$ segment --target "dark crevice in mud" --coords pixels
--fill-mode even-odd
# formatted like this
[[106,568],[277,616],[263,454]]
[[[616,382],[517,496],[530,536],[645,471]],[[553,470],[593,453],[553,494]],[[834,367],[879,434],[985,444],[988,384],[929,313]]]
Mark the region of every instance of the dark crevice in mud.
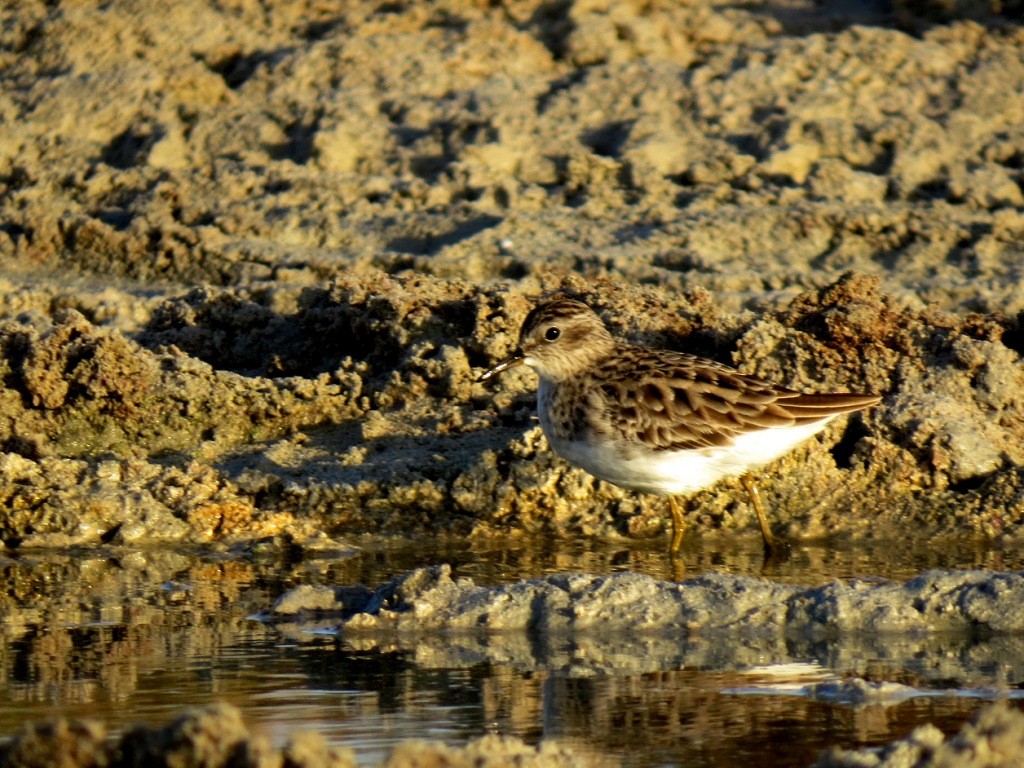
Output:
[[326,19],[308,21],[299,33],[304,40],[311,42],[315,42],[329,37],[345,29],[345,25],[343,17],[339,16]]
[[853,465],[852,460],[861,439],[870,435],[862,419],[856,417],[851,419],[842,437],[830,450],[832,456],[837,467],[841,469],[851,469]]
[[556,0],[552,2],[540,4],[534,12],[529,22],[530,29],[537,38],[550,52],[556,60],[564,59],[568,50],[568,41],[571,33],[575,26],[569,15],[573,3],[566,0]]
[[613,122],[584,134],[582,142],[599,155],[614,158],[619,157],[623,147],[627,141],[632,127],[632,122],[628,121]]
[[[248,376],[309,378],[334,371],[341,365],[364,364],[364,381],[402,369],[417,371],[419,364],[437,356],[444,347],[464,347],[465,340],[472,337],[477,321],[477,303],[457,298],[432,305],[429,319],[419,328],[404,328],[398,320],[407,309],[399,302],[374,294],[353,297],[317,288],[304,288],[296,302],[296,312],[284,314],[266,306],[274,299],[254,293],[247,297],[200,288],[158,306],[146,327],[134,338],[137,343],[151,349],[174,347],[217,368]],[[421,352],[411,353],[410,348],[421,341],[426,343]]]
[[458,337],[466,337],[472,334],[476,321],[476,306],[474,302],[463,300],[443,301],[438,307],[438,314],[445,324],[448,330]]
[[664,334],[664,344],[659,338],[654,338],[655,346],[662,346],[682,352],[713,360],[724,365],[734,366],[733,355],[736,348],[739,333],[722,334],[712,329],[699,328],[687,334],[680,334],[669,331]]
[[101,154],[101,161],[119,170],[127,170],[141,164],[145,157],[153,147],[163,136],[163,132],[159,127],[143,125],[131,127],[114,138],[104,149]]
[[1023,356],[1024,356],[1024,311],[1020,311],[1012,321],[1007,322],[1005,331],[1002,336],[1002,342],[1005,346]]
[[864,139],[875,146],[876,152],[872,159],[863,163],[851,163],[851,167],[856,170],[883,176],[890,174],[896,155],[896,147],[894,141],[884,140],[876,141],[876,137],[868,134],[863,130],[858,130],[859,138]]
[[[799,4],[781,3],[759,5],[758,12],[775,20],[786,35],[801,36],[823,33],[834,33],[856,26],[880,27],[893,25],[896,19],[892,4],[884,0],[859,0],[855,2]],[[743,3],[733,3],[723,7],[746,10],[750,7]]]
[[924,182],[913,189],[907,197],[912,200],[917,201],[944,201],[952,199],[952,193],[950,189],[948,179],[942,178]]
[[266,51],[255,51],[248,53],[236,52],[220,57],[198,57],[210,70],[220,76],[229,88],[236,90],[246,83],[257,71],[261,65],[274,63],[290,53],[291,49],[282,48]]
[[107,544],[113,541],[123,526],[123,522],[118,524],[100,534],[99,538],[102,543]]
[[537,108],[538,115],[543,115],[558,96],[585,82],[588,76],[589,69],[581,69],[553,79],[547,91],[538,97]]
[[449,246],[457,244],[480,233],[497,226],[504,220],[500,217],[489,215],[482,215],[474,217],[454,226],[446,232],[421,236],[404,236],[393,239],[386,244],[389,250],[415,255],[432,255]]
[[116,231],[123,231],[128,229],[134,217],[130,211],[114,208],[97,211],[94,213],[94,217],[101,222],[110,226]]
[[310,376],[335,369],[346,354],[360,360],[374,345],[364,346],[351,335],[351,317],[339,308],[330,308],[320,303],[326,296],[325,291],[312,291],[307,305],[295,314],[283,315],[257,302],[228,293],[217,294],[205,289],[196,289],[157,308],[148,324],[135,339],[140,345],[150,348],[173,346],[220,369],[246,375],[260,375],[274,378],[288,376]]
[[521,280],[529,274],[529,266],[524,262],[514,258],[504,266],[500,268],[500,277],[511,280]]
[[435,182],[447,168],[451,162],[451,158],[444,154],[424,154],[410,158],[410,171],[415,175],[429,182]]
[[0,225],[0,233],[4,234],[13,241],[25,238],[31,239],[31,230],[20,224],[13,222],[2,222]]
[[656,254],[652,260],[652,265],[669,271],[686,274],[691,272],[713,274],[719,271],[718,267],[699,254],[684,250],[673,249],[662,253]]
[[0,451],[20,456],[37,462],[43,455],[44,451],[42,450],[41,441],[36,437],[31,438],[15,434],[0,442]]
[[389,275],[399,275],[408,272],[416,271],[419,265],[419,260],[416,256],[406,253],[393,253],[383,252],[373,257],[372,262],[374,267]]
[[951,491],[958,493],[966,493],[979,490],[991,479],[992,475],[986,474],[962,479],[955,481],[951,481],[948,487]]
[[[468,347],[465,349],[467,360],[471,367],[478,369],[487,369],[492,368],[496,361],[490,358],[485,352]],[[485,398],[485,401],[490,401],[490,398]]]
[[285,127],[284,132],[287,140],[270,148],[270,156],[276,160],[290,160],[299,165],[306,165],[313,155],[313,142],[319,126],[319,116],[309,122],[297,121]]

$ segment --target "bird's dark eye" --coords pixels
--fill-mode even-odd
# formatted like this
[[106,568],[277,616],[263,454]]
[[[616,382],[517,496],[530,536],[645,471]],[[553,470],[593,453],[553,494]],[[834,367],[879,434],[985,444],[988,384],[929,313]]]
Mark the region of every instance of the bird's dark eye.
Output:
[[559,338],[560,334],[559,328],[555,327],[550,327],[545,331],[544,338],[549,342],[553,342]]

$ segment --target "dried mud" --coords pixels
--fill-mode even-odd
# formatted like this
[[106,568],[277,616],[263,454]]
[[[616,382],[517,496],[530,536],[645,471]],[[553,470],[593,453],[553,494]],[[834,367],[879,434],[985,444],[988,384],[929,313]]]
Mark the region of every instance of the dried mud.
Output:
[[[664,502],[601,484],[551,455],[533,418],[531,374],[520,369],[485,387],[474,376],[514,348],[519,323],[537,295],[556,290],[579,292],[622,336],[708,355],[788,387],[876,391],[883,404],[836,426],[769,469],[763,487],[777,532],[795,539],[973,533],[1004,544],[1024,539],[1024,44],[1017,2],[870,4],[592,2],[270,4],[116,0],[109,3],[9,3],[0,30],[0,506],[0,539],[10,548],[149,544],[288,544],[315,549],[351,533],[452,536],[555,534],[635,539],[665,535]],[[688,499],[688,522],[708,535],[750,528],[754,514],[728,482]]]
[[802,637],[812,642],[855,634],[1024,634],[1024,574],[981,571],[929,571],[905,583],[835,582],[822,587],[803,588],[757,579],[714,573],[683,582],[664,582],[634,572],[595,577],[589,574],[560,574],[498,587],[482,587],[469,578],[454,579],[449,565],[412,570],[372,590],[363,586],[302,586],[281,596],[268,616],[275,620],[311,615],[337,615],[339,631],[347,635],[360,634],[515,631],[551,634],[595,632],[602,635],[667,632],[684,635],[793,638]]
[[[776,465],[765,490],[784,533],[795,538],[866,535],[890,522],[1016,538],[1022,529],[1024,433],[1021,272],[1024,40],[1017,26],[960,22],[922,26],[916,37],[887,26],[857,26],[868,7],[820,17],[834,32],[795,28],[797,17],[772,6],[568,5],[556,12],[528,2],[494,10],[459,3],[389,8],[290,4],[263,14],[253,5],[194,4],[156,15],[146,2],[57,6],[23,3],[5,27],[0,165],[0,255],[8,266],[0,324],[0,497],[8,510],[1,536],[22,546],[264,537],[371,532],[483,534],[501,529],[634,537],[661,535],[664,503],[607,487],[551,457],[531,419],[529,373],[507,376],[493,388],[474,384],[474,374],[510,350],[529,301],[547,290],[570,289],[592,300],[618,332],[635,339],[694,350],[791,387],[863,389],[884,395],[884,404]],[[752,513],[725,484],[691,499],[688,514],[704,531],[748,527]]]

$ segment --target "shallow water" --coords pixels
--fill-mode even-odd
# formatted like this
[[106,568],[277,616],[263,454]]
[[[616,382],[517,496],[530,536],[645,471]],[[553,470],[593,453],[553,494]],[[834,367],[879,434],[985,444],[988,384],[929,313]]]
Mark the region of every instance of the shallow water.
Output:
[[[828,745],[857,746],[884,743],[927,721],[954,731],[988,698],[1020,693],[1022,641],[1014,638],[898,638],[760,647],[746,640],[733,648],[709,647],[697,638],[521,638],[358,640],[263,624],[251,618],[294,583],[378,583],[415,566],[449,562],[457,574],[491,584],[560,571],[642,571],[658,578],[689,577],[714,570],[809,585],[845,578],[908,578],[930,567],[1020,570],[1024,565],[1022,554],[967,541],[902,547],[887,544],[798,547],[786,562],[765,565],[757,538],[745,535],[731,539],[687,541],[680,569],[668,566],[660,542],[620,544],[587,540],[410,543],[370,540],[352,557],[312,560],[169,551],[28,554],[1,562],[8,588],[0,603],[4,642],[0,655],[0,734],[11,734],[23,721],[53,714],[99,717],[118,730],[135,722],[162,723],[185,707],[227,699],[278,744],[295,728],[315,728],[332,741],[353,746],[363,764],[377,762],[397,740],[427,738],[459,743],[490,730],[534,741],[554,738],[632,765],[726,766],[753,760],[763,766],[806,766]],[[809,683],[852,676],[911,685],[922,694],[888,706],[861,707],[813,701],[803,687]]]

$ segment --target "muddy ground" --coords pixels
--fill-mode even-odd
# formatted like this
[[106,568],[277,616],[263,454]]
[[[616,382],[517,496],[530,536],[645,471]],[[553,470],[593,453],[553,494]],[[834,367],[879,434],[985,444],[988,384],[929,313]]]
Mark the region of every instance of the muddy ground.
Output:
[[[588,2],[286,3],[6,2],[0,32],[0,445],[0,537],[9,548],[178,543],[220,545],[286,542],[321,550],[351,533],[451,536],[555,534],[635,539],[665,535],[665,503],[601,484],[552,456],[533,417],[531,373],[521,369],[483,386],[474,377],[513,348],[521,319],[539,294],[570,289],[591,301],[617,334],[713,357],[788,387],[876,391],[883,404],[834,427],[766,472],[764,491],[777,532],[793,538],[974,534],[1005,544],[1024,539],[1024,36],[1019,3],[949,2],[750,3]],[[710,536],[750,527],[754,515],[727,482],[687,500],[691,525]]]
[[[790,387],[877,391],[885,401],[779,463],[765,483],[779,530],[792,537],[865,536],[887,523],[1017,538],[1023,529],[1024,389],[1024,247],[1024,32],[996,18],[942,24],[900,5],[894,17],[854,5],[825,15],[772,5],[476,4],[177,4],[120,3],[16,4],[4,22],[0,143],[0,250],[6,270],[0,307],[0,491],[3,540],[21,546],[211,540],[372,532],[479,534],[512,530],[637,537],[662,534],[665,502],[607,487],[550,456],[532,416],[532,374],[524,370],[482,386],[473,377],[513,348],[522,317],[538,294],[568,288],[592,300],[617,333],[714,357]],[[731,484],[692,497],[688,515],[706,531],[750,526],[751,512]]]

